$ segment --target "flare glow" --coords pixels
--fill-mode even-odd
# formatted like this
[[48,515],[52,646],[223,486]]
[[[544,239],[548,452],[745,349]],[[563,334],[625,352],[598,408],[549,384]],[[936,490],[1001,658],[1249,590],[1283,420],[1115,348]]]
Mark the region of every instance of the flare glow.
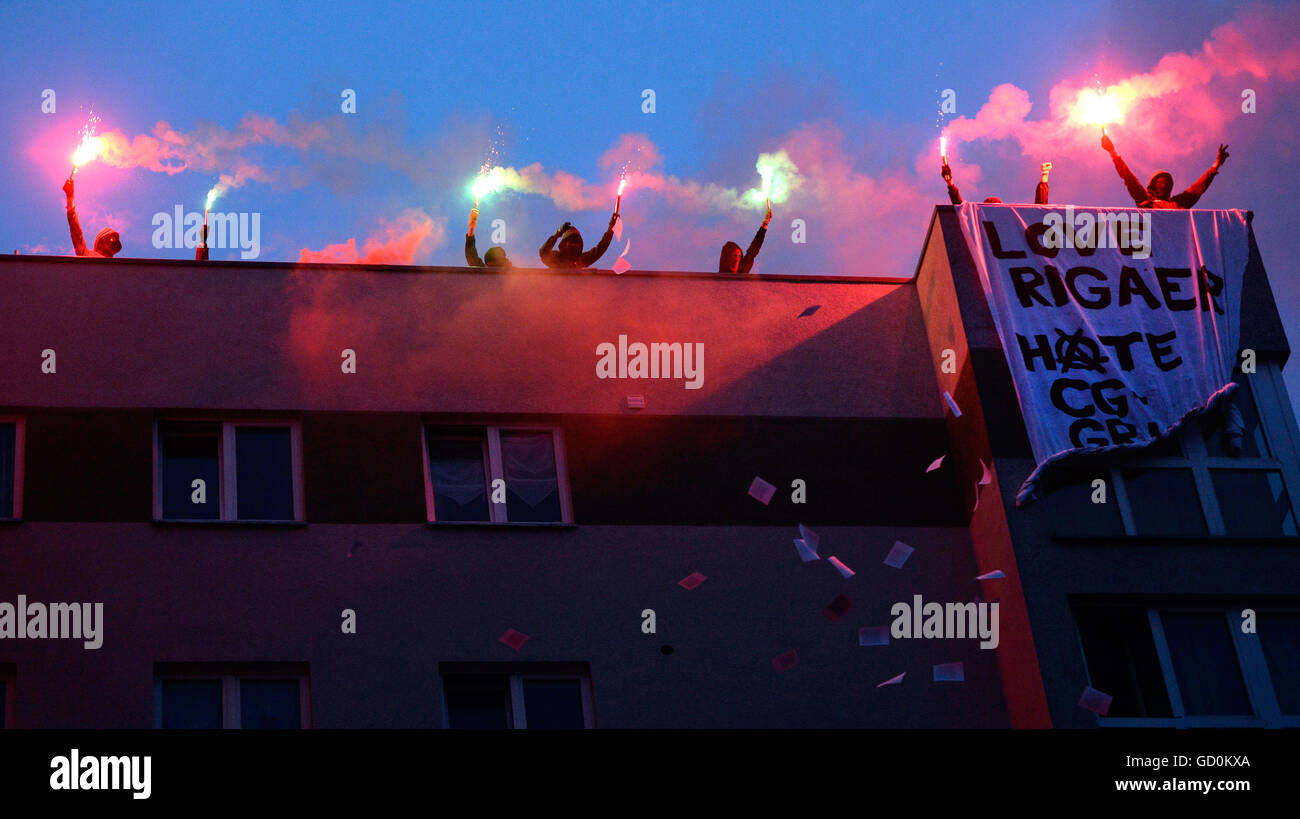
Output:
[[790,194],[799,184],[798,169],[784,150],[772,154],[762,153],[756,162],[756,168],[762,181],[760,188],[747,190],[741,200],[747,207],[764,208],[771,202],[782,203],[788,200]]

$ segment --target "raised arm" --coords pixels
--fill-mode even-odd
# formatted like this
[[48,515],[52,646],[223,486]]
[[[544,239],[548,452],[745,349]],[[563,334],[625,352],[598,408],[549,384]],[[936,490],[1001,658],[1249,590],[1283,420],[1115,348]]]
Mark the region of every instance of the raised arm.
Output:
[[66,195],[66,212],[74,251],[77,256],[84,256],[87,250],[82,230],[75,210],[74,199],[74,179],[70,176],[64,184],[63,189]]
[[592,248],[581,255],[582,267],[592,267],[607,250],[613,238],[613,228],[618,218],[618,214],[614,213],[611,217],[608,228],[602,236],[599,242]]
[[1152,197],[1118,154],[1109,138],[1103,134],[1101,143],[1103,148],[1111,157],[1117,172],[1125,184],[1127,191],[1134,200],[1135,204],[1140,205]]
[[1192,208],[1208,189],[1223,163],[1228,157],[1227,144],[1220,144],[1217,158],[1210,168],[1185,191],[1173,197],[1173,201],[1182,208],[1187,209]]
[[468,266],[473,267],[483,267],[485,264],[477,252],[476,245],[476,238],[472,233],[468,233],[465,238],[464,254]]
[[1038,205],[1045,205],[1049,203],[1049,185],[1048,178],[1052,165],[1051,161],[1040,164],[1040,181],[1036,187],[1034,203]]
[[962,204],[962,199],[958,188],[953,184],[950,167],[946,164],[941,165],[941,174],[947,186],[948,193],[950,200],[953,205],[958,205]]
[[737,273],[746,274],[750,272],[763,243],[768,225],[772,217],[772,212],[769,206],[762,224],[756,233],[747,250],[739,264]]
[[553,248],[558,239],[570,226],[570,222],[565,222],[559,229],[546,240],[539,250],[539,255],[540,259],[546,266],[551,267],[554,254]]

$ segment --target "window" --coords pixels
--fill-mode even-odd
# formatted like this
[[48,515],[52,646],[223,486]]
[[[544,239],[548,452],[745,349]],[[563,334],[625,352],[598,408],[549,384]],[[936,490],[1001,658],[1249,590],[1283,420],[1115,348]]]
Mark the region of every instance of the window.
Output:
[[22,418],[0,416],[0,519],[21,519],[21,504],[24,455],[24,427]]
[[426,459],[426,500],[430,522],[554,523],[572,521],[561,435],[557,428],[541,426],[511,426],[429,425],[424,428]]
[[[1065,537],[1097,537],[1127,535],[1170,537],[1292,537],[1300,535],[1295,510],[1286,486],[1300,486],[1294,442],[1289,438],[1285,401],[1277,396],[1280,376],[1274,365],[1262,363],[1254,376],[1236,374],[1238,388],[1231,403],[1202,415],[1197,423],[1189,423],[1174,436],[1134,455],[1116,458],[1091,469],[1069,468],[1047,477],[1044,487],[1055,535]],[[1106,503],[1092,503],[1092,480],[1106,480]],[[1241,434],[1229,434],[1230,427]]]
[[157,424],[155,519],[177,521],[300,521],[304,519],[302,483],[300,427],[296,423],[255,421],[166,421]]
[[[1074,608],[1091,687],[1114,697],[1107,716],[1099,718],[1102,726],[1231,727],[1300,727],[1300,610],[1267,610],[1256,607],[1113,606],[1085,605]],[[1244,608],[1255,610],[1255,633],[1243,633]]]
[[0,664],[0,729],[11,729],[14,725],[15,680],[16,675],[15,666]]
[[296,729],[309,727],[309,695],[308,674],[305,666],[265,666],[227,667],[198,664],[159,664],[155,671],[154,728],[210,729],[232,728],[253,729]]
[[579,729],[596,727],[589,674],[586,665],[547,664],[513,665],[444,663],[440,665],[444,698],[444,725],[454,729]]

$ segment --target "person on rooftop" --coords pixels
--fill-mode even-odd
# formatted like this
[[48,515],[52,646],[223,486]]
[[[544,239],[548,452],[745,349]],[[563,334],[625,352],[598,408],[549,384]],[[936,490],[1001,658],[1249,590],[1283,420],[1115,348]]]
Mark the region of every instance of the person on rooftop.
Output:
[[[1036,187],[1034,201],[1036,205],[1048,205],[1049,190],[1048,177],[1052,166],[1052,162],[1045,162],[1040,165],[1040,181]],[[946,163],[941,166],[941,174],[947,185],[949,197],[953,205],[961,205],[963,201],[958,188],[953,184],[951,170]],[[1001,204],[1002,200],[997,197],[988,197],[982,202]]]
[[492,247],[480,258],[477,251],[475,233],[476,225],[479,212],[476,206],[470,212],[465,243],[465,257],[468,265],[472,267],[485,267],[499,269],[509,269],[514,266],[508,258],[505,249],[499,246]]
[[581,233],[567,221],[553,234],[549,237],[539,250],[540,260],[549,268],[589,268],[600,258],[607,249],[613,238],[613,228],[619,217],[615,212],[611,217],[608,227],[597,245],[584,253]]
[[1117,171],[1138,208],[1161,209],[1191,209],[1205,193],[1229,155],[1226,144],[1220,144],[1217,157],[1209,169],[1187,189],[1181,193],[1171,196],[1174,186],[1173,176],[1166,170],[1158,170],[1153,174],[1145,188],[1119,155],[1109,137],[1103,134],[1101,138],[1101,146],[1111,157]]
[[93,248],[87,248],[74,204],[74,179],[71,175],[62,186],[66,196],[66,210],[74,251],[77,256],[111,258],[122,249],[119,233],[110,227],[105,227],[96,235]]
[[773,215],[769,204],[763,221],[750,244],[748,250],[742,254],[740,246],[734,242],[730,241],[726,242],[721,251],[718,273],[748,274],[751,270],[763,243],[767,228]]

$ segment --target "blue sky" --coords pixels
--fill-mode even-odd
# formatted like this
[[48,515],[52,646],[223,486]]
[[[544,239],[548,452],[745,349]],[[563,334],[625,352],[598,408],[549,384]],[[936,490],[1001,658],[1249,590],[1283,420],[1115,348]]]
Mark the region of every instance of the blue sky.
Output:
[[[613,172],[599,160],[628,133],[655,146],[663,175],[742,190],[755,184],[758,153],[791,146],[850,181],[819,198],[789,203],[810,221],[807,247],[769,240],[760,258],[760,272],[908,275],[916,259],[930,207],[945,197],[931,154],[938,135],[938,94],[955,88],[959,113],[972,117],[998,85],[1010,82],[1033,100],[1032,120],[1048,117],[1049,92],[1061,82],[1111,81],[1152,70],[1166,53],[1196,53],[1218,27],[1254,14],[1271,20],[1269,54],[1293,54],[1300,41],[1295,4],[1167,3],[1076,3],[1064,8],[1037,3],[473,3],[226,3],[181,7],[173,3],[10,5],[0,39],[1,122],[0,249],[69,253],[59,169],[90,109],[128,138],[152,133],[160,120],[182,133],[235,132],[249,113],[281,123],[321,123],[353,139],[347,151],[255,147],[246,155],[277,173],[275,184],[252,182],[224,195],[217,208],[262,213],[262,259],[295,260],[303,248],[320,249],[422,219],[431,231],[413,262],[459,265],[469,180],[494,147],[499,164],[572,174],[593,185],[607,185]],[[1289,329],[1300,325],[1300,286],[1288,271],[1300,251],[1299,210],[1289,189],[1300,173],[1297,77],[1283,70],[1264,78],[1226,75],[1185,93],[1187,116],[1170,113],[1159,136],[1114,130],[1117,145],[1144,173],[1159,163],[1186,185],[1210,163],[1218,140],[1232,143],[1233,155],[1202,206],[1254,208],[1256,233]],[[125,256],[188,256],[150,245],[150,216],[180,204],[198,210],[216,170],[165,173],[99,164],[78,173],[78,205],[90,236],[107,220],[122,227]],[[701,209],[635,190],[624,203],[633,265],[653,269],[711,269],[723,239],[746,243],[760,219],[756,212]],[[1040,158],[1054,160],[1054,201],[1125,205],[1122,188],[1097,148],[1040,156],[1005,137],[962,145],[958,181],[969,196],[1030,194]],[[535,264],[535,248],[562,220],[573,219],[592,242],[607,220],[610,204],[576,211],[542,195],[511,193],[484,202],[482,224],[504,217],[510,228],[507,249],[520,264]],[[1195,116],[1194,96],[1233,93],[1248,82],[1260,92],[1259,114],[1222,121],[1220,135]],[[356,89],[357,114],[340,113],[340,91]],[[41,113],[41,91],[57,93],[57,113]],[[641,91],[656,91],[656,113],[641,112]],[[1292,402],[1300,404],[1300,377],[1290,376]]]

